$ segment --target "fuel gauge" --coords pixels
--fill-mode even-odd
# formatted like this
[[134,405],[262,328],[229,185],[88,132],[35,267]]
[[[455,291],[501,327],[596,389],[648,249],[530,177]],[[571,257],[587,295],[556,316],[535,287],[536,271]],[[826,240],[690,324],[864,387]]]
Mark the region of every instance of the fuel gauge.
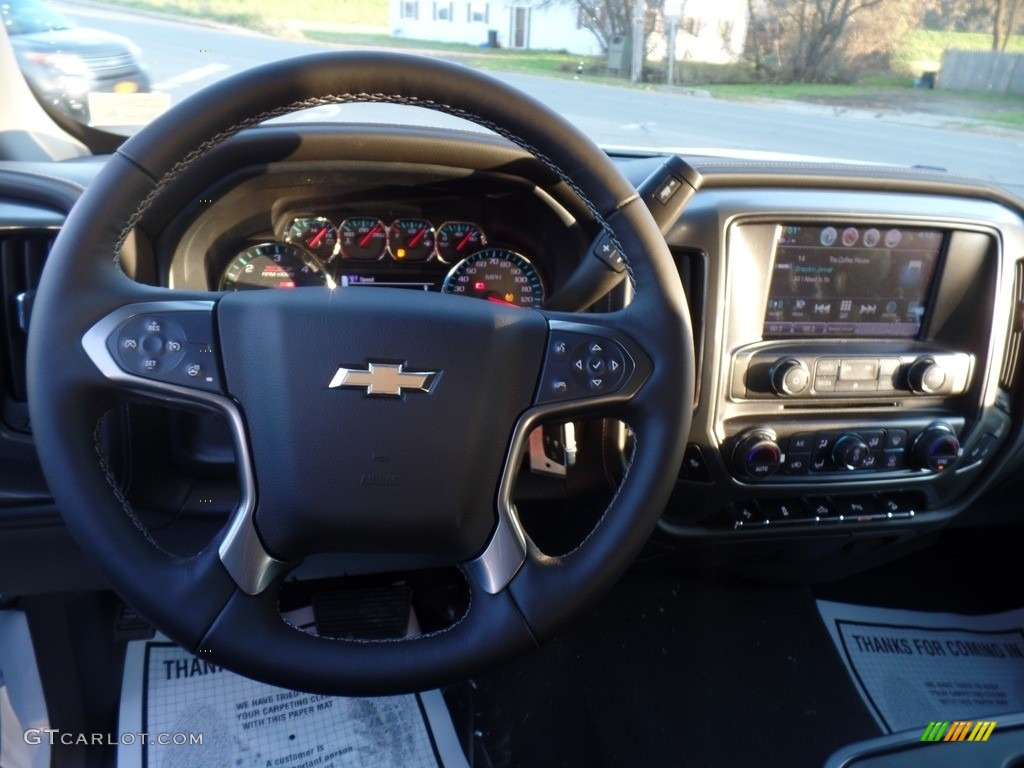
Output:
[[337,254],[338,242],[338,230],[329,220],[323,217],[298,217],[293,219],[288,229],[286,237],[286,241],[302,246],[319,257],[324,261],[329,261]]

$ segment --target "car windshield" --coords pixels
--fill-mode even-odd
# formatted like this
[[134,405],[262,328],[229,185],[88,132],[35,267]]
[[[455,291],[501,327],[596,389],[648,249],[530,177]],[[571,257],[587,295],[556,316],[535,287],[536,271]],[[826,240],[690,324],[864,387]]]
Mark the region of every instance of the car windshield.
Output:
[[24,2],[20,0],[10,0],[0,5],[0,10],[6,30],[9,35],[24,35],[69,29],[75,26],[68,18],[57,12],[51,6],[37,2]]
[[[1015,66],[1024,48],[1023,17],[987,0],[961,2],[800,0],[726,1],[534,0],[349,0],[339,3],[250,0],[119,0],[106,4],[7,2],[2,9],[9,34],[67,28],[69,17],[76,30],[65,34],[58,56],[14,48],[36,91],[72,118],[105,130],[130,133],[154,115],[211,82],[267,61],[323,50],[384,47],[438,56],[488,71],[552,106],[604,147],[764,158],[788,158],[927,167],[1015,186],[1024,184],[1024,66]],[[439,115],[404,117],[394,111],[365,106],[325,108],[290,119],[439,121]],[[110,100],[96,101],[95,94],[117,93],[130,108],[109,114]],[[103,49],[92,50],[102,32]]]

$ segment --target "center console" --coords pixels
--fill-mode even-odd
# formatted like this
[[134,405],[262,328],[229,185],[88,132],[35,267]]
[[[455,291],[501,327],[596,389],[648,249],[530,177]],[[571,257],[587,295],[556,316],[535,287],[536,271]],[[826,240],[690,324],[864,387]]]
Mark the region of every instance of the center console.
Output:
[[809,531],[846,526],[907,524],[944,508],[966,490],[1000,448],[1010,430],[1009,391],[1015,386],[1016,354],[1020,339],[1014,312],[1021,288],[1010,243],[1021,246],[1021,221],[996,204],[968,199],[858,192],[704,190],[687,213],[686,235],[714,231],[699,250],[679,254],[683,276],[696,273],[686,260],[703,259],[706,312],[700,320],[703,345],[700,393],[681,483],[690,502],[668,524],[711,531]]

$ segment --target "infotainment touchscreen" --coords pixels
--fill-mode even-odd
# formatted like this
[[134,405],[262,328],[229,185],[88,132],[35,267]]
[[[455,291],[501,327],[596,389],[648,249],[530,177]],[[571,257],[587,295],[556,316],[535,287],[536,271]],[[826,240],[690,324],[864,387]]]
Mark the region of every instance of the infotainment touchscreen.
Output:
[[763,332],[765,337],[808,336],[853,337],[916,337],[924,322],[944,238],[943,232],[923,228],[863,225],[800,225],[781,225],[772,271]]

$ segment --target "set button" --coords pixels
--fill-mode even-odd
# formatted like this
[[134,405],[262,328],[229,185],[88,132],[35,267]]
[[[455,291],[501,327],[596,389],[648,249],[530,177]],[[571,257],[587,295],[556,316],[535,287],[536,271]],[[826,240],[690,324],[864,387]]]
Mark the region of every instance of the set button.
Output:
[[107,340],[107,346],[121,369],[127,373],[160,382],[220,392],[221,386],[213,339],[212,312],[200,310],[173,310],[160,314],[140,314],[127,318]]

